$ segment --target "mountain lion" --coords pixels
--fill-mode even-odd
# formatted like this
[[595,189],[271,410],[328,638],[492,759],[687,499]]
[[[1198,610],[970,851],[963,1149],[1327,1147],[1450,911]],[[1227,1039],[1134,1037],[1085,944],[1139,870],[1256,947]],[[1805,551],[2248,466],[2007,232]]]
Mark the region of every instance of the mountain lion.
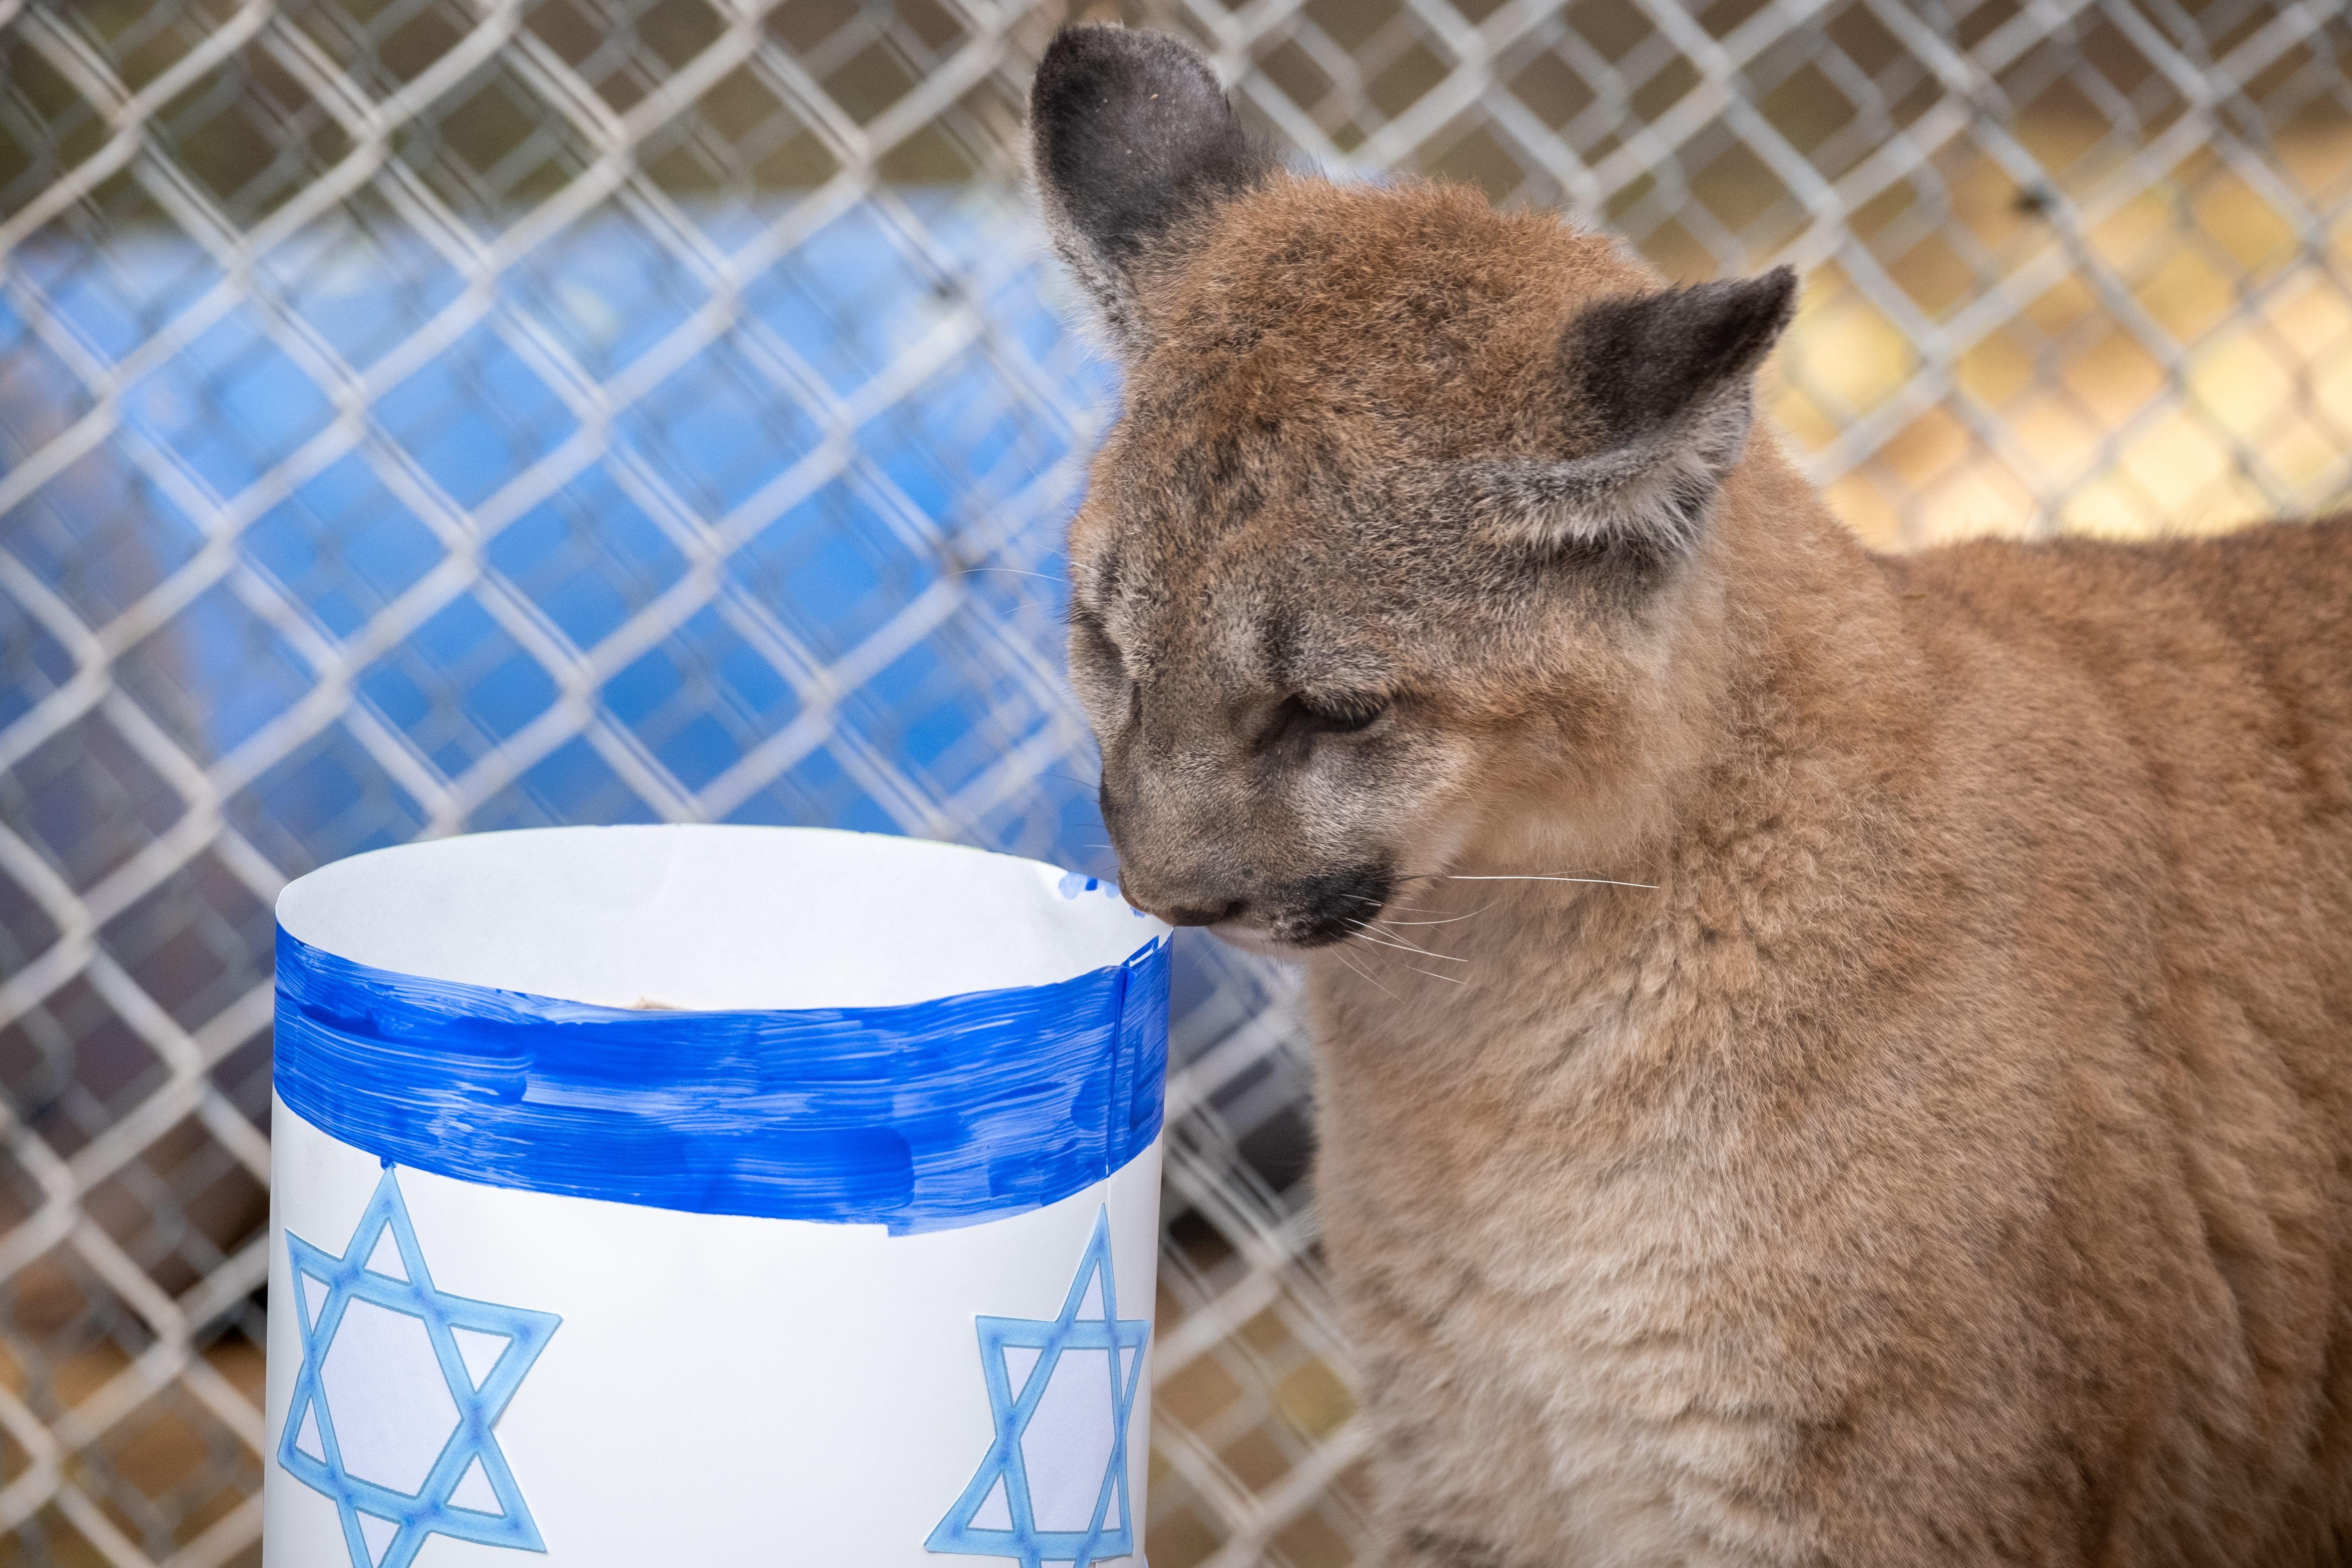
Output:
[[1071,671],[1102,747],[1102,807],[1138,906],[1306,963],[1318,1047],[1319,1212],[1379,1444],[1375,1563],[1526,1568],[1576,1564],[2320,1563],[2352,1550],[2352,522],[2271,526],[2210,542],[1971,543],[1899,557],[1871,554],[1844,531],[1754,416],[1753,375],[1792,311],[1791,273],[1673,289],[1611,239],[1440,184],[1342,184],[1288,171],[1240,132],[1205,63],[1171,37],[1096,26],[1065,30],[1039,67],[1032,103],[1034,170],[1052,233],[1124,366],[1123,404],[1072,529]]

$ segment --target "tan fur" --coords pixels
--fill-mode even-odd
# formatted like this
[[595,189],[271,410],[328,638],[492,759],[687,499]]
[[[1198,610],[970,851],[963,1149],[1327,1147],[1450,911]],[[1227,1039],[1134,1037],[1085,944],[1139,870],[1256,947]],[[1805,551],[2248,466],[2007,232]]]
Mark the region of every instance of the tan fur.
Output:
[[[1105,745],[1108,805],[1132,897],[1159,908],[1237,903],[1234,934],[1279,942],[1278,891],[1369,846],[1410,873],[1585,875],[1657,886],[1412,879],[1377,928],[1435,958],[1355,940],[1307,952],[1319,1052],[1320,1213],[1380,1440],[1381,1563],[1516,1568],[1573,1564],[2318,1564],[2352,1544],[2352,522],[2273,526],[2193,544],[1973,544],[1893,560],[1860,549],[1760,429],[1722,489],[1690,559],[1631,590],[1578,559],[1539,561],[1494,517],[1447,510],[1460,464],[1581,451],[1591,422],[1559,399],[1552,347],[1577,310],[1658,281],[1604,240],[1444,187],[1346,188],[1285,174],[1189,219],[1136,273],[1143,350],[1073,536],[1076,673]],[[1392,713],[1276,766],[1251,740],[1288,690],[1377,688]]]

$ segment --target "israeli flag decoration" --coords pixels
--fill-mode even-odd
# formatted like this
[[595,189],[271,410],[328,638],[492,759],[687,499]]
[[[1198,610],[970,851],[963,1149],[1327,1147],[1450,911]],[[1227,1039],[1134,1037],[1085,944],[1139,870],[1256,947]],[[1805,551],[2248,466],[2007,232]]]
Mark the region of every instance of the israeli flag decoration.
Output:
[[1166,932],[1100,884],[1034,863],[919,841],[820,830],[698,826],[554,829],[476,836],[363,854],[299,879],[280,896],[265,1553],[270,1568],[854,1563],[864,1568],[1140,1563],[1167,1007]]

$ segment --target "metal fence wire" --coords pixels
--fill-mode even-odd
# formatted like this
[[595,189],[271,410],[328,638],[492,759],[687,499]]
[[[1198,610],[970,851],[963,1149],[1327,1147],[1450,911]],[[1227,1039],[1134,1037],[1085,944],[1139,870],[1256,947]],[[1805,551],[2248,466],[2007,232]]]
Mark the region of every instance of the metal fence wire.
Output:
[[[945,837],[1109,869],[1091,806],[1092,752],[1061,680],[1057,536],[1116,387],[1070,334],[1018,189],[1019,110],[1033,61],[1067,9],[976,0],[0,0],[0,1565],[257,1563],[272,899],[284,880],[335,857],[420,836],[541,823],[654,819],[819,823]],[[2338,3],[2260,0],[1148,0],[1087,11],[1186,31],[1211,50],[1249,118],[1339,175],[1431,172],[1607,223],[1683,279],[1792,260],[1808,284],[1769,395],[1780,422],[1858,531],[1888,546],[1969,532],[2199,529],[2338,501],[2352,476],[2352,24]],[[1364,1432],[1315,1258],[1304,1041],[1283,974],[1192,946],[1180,974],[1148,1552],[1158,1567],[1345,1564],[1362,1542]]]

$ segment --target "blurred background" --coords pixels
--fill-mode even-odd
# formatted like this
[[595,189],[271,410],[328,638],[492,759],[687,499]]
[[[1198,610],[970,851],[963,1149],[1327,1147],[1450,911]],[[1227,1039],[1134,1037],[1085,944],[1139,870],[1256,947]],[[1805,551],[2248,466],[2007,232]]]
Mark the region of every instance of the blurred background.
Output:
[[[355,850],[464,829],[656,819],[821,824],[955,838],[1107,872],[1088,743],[1062,683],[1059,536],[1117,386],[1070,331],[1019,189],[1020,109],[1035,55],[1064,20],[1117,16],[1186,32],[1213,52],[1247,118],[1334,174],[1428,173],[1614,226],[1676,279],[1794,262],[1808,284],[1770,391],[1780,424],[1859,533],[1891,549],[1976,533],[2199,531],[2337,505],[2352,487],[2352,24],[2336,0],[1155,0],[1097,7],[925,0],[0,0],[0,1566],[257,1564],[272,899],[284,879]],[[1148,1544],[1155,1568],[1345,1565],[1361,1542],[1363,1432],[1316,1265],[1307,1058],[1286,975],[1198,944],[1181,952]]]

